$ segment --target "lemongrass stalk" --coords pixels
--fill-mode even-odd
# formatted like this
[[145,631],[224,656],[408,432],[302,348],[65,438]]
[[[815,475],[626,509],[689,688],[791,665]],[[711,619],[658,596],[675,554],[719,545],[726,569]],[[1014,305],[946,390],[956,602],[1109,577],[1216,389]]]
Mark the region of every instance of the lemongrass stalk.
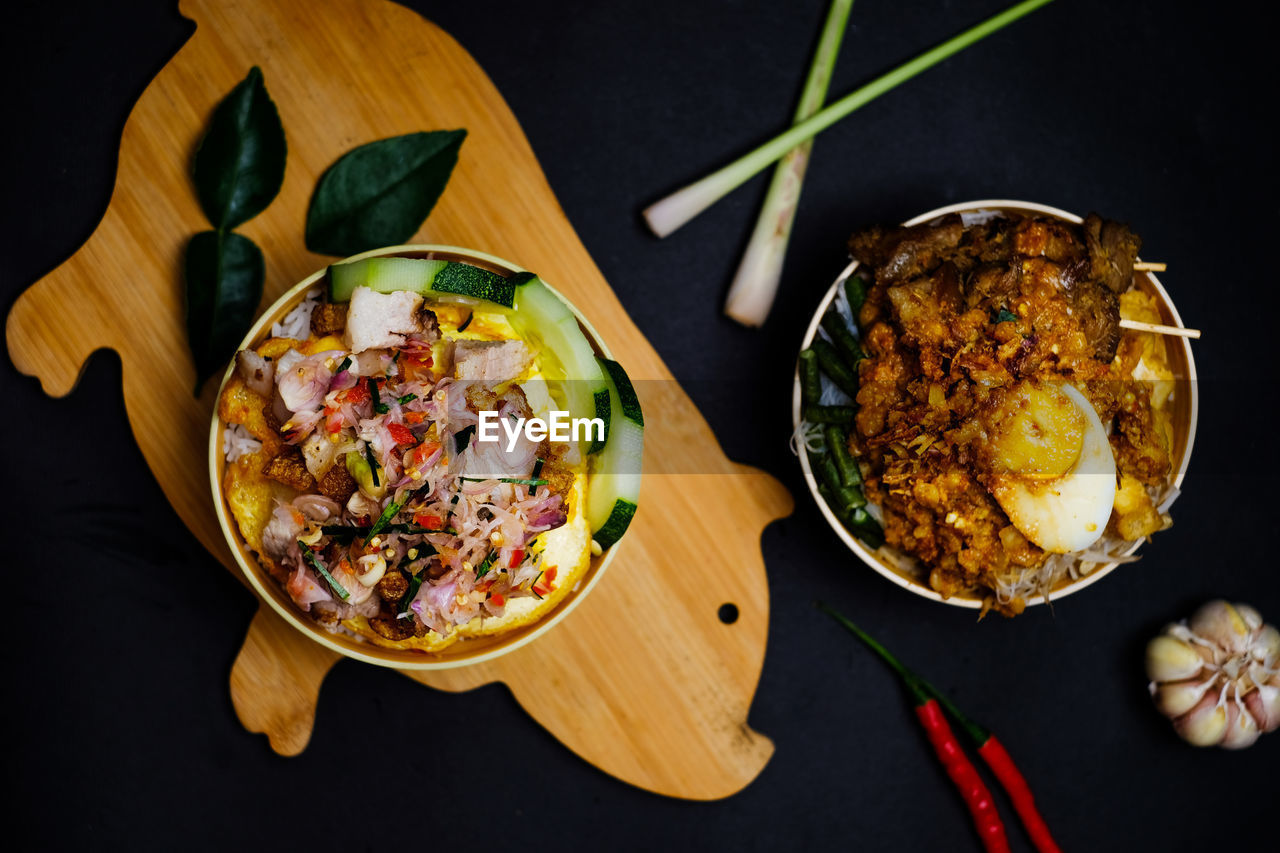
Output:
[[936,64],[1052,1],[1048,0],[1026,0],[948,40],[834,102],[814,115],[728,165],[650,206],[643,213],[652,231],[661,238],[669,235],[718,200],[767,167],[797,145],[814,136],[876,98]]
[[[785,254],[814,140],[809,139],[786,153],[777,164],[761,212],[726,299],[725,313],[743,325],[762,326],[772,306],[780,280]],[[799,123],[815,114],[824,102],[852,5],[854,0],[832,0],[793,121]]]

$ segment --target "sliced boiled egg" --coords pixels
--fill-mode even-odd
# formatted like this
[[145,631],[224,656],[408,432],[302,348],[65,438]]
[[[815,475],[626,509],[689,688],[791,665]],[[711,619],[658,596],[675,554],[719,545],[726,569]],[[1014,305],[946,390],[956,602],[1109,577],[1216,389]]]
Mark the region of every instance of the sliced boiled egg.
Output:
[[1056,385],[1025,382],[1011,390],[989,423],[992,442],[990,490],[1015,527],[1029,540],[1048,552],[1067,553],[1086,549],[1101,536],[1110,517],[1116,490],[1116,469],[1111,447],[1097,412],[1079,391],[1069,384]]

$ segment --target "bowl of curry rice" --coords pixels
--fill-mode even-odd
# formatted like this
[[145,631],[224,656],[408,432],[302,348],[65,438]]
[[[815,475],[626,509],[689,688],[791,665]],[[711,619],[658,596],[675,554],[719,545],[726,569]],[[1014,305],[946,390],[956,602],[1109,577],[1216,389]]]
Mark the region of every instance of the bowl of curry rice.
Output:
[[1181,318],[1150,264],[1138,259],[1142,239],[1130,226],[1094,213],[1083,217],[1053,207],[1020,201],[990,200],[951,205],[919,215],[900,226],[873,225],[854,232],[849,241],[851,261],[827,291],[805,333],[793,394],[794,445],[807,483],[825,520],[858,558],[899,586],[935,601],[1012,616],[1084,588],[1138,557],[1142,543],[1170,526],[1194,441],[1198,407],[1195,363]]

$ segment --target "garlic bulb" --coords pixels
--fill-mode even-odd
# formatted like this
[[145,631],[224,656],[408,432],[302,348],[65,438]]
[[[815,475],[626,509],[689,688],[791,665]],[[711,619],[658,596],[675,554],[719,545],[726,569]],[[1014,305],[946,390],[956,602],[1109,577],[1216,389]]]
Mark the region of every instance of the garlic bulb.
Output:
[[1146,646],[1146,670],[1151,682],[1149,687],[1158,711],[1171,718],[1178,734],[1193,745],[1239,749],[1252,745],[1262,733],[1280,728],[1280,631],[1265,623],[1253,607],[1216,600],[1201,606],[1188,621],[1169,625]]

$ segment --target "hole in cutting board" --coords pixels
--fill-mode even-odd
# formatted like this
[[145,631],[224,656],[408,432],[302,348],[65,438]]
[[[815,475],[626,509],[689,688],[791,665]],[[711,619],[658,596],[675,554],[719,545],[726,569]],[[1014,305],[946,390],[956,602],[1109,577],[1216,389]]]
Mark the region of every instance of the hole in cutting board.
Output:
[[721,622],[727,625],[732,624],[739,618],[739,610],[735,604],[731,603],[724,603],[718,610],[718,616]]

